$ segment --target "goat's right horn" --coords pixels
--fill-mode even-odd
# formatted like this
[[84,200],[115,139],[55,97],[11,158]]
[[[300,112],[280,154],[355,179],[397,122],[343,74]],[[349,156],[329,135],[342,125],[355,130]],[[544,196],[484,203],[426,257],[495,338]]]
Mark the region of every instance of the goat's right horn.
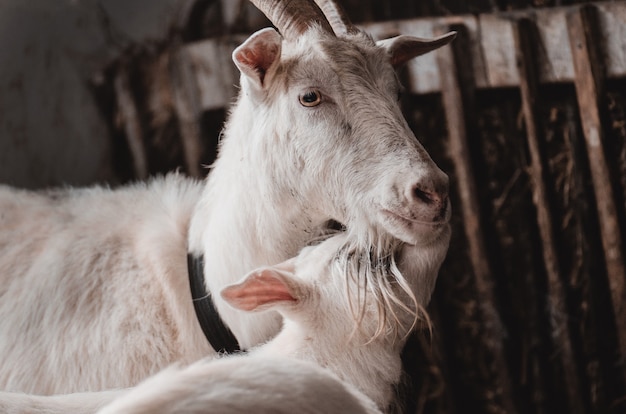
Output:
[[267,17],[276,27],[286,39],[294,39],[306,31],[313,24],[317,24],[329,33],[334,34],[333,30],[328,21],[318,6],[308,0],[287,0],[283,1],[277,0],[250,0],[254,5],[267,16]]
[[352,24],[345,11],[336,0],[315,0],[315,2],[319,7],[321,9],[336,35],[355,34],[359,32],[358,28]]

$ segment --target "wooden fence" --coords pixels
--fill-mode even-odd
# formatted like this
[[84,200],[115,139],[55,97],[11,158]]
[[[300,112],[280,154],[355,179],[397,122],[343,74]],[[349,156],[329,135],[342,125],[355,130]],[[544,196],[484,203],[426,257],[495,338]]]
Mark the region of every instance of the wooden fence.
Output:
[[[525,10],[506,13],[451,16],[362,24],[367,31],[380,38],[400,33],[429,36],[455,29],[460,33],[453,45],[413,61],[402,74],[409,93],[402,102],[409,123],[437,163],[452,177],[453,239],[429,310],[435,323],[434,336],[414,335],[404,355],[413,381],[406,388],[409,413],[626,413],[626,280],[624,242],[626,231],[626,2],[600,2],[587,5]],[[206,173],[198,166],[211,163],[225,111],[233,98],[238,77],[229,55],[245,36],[229,34],[191,43],[176,42],[135,49],[109,69],[97,90],[116,133],[121,175],[127,178],[141,178],[179,166],[195,177]]]

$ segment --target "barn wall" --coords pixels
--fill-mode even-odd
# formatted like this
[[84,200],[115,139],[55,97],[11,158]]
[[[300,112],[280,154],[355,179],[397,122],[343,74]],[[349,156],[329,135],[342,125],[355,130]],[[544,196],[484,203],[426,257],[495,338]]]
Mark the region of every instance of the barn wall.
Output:
[[110,62],[116,59],[131,45],[164,38],[173,25],[178,12],[184,12],[189,0],[77,0],[5,0],[0,3],[0,117],[0,182],[31,188],[65,184],[82,185],[98,181],[118,181],[114,166],[118,161],[115,156],[110,129],[91,88],[101,77],[100,71]]

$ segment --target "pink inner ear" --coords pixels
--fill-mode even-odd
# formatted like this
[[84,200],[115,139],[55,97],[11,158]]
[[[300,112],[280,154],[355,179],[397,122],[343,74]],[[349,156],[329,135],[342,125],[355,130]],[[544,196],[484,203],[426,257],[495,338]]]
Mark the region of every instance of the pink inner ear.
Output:
[[423,53],[421,45],[412,42],[406,41],[400,41],[398,40],[391,49],[391,64],[396,68],[402,67],[404,65],[410,60]]
[[252,47],[243,49],[236,55],[237,60],[243,65],[254,71],[257,75],[262,86],[267,71],[276,58],[279,52],[279,47],[275,44],[259,42]]
[[222,292],[222,297],[229,302],[232,306],[245,311],[255,311],[262,307],[267,307],[276,303],[289,302],[297,302],[297,300],[289,287],[283,278],[274,269],[263,269],[251,275],[240,284],[227,287]]

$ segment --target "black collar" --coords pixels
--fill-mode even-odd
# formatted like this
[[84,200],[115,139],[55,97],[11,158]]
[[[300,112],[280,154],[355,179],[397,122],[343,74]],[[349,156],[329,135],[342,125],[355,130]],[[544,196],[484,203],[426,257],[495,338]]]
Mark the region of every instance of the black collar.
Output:
[[206,291],[204,275],[204,260],[202,255],[198,256],[188,254],[187,259],[189,279],[194,307],[198,320],[205,335],[211,345],[216,351],[221,352],[232,353],[240,350],[237,340],[231,331],[224,323],[219,315],[211,298],[211,294]]

